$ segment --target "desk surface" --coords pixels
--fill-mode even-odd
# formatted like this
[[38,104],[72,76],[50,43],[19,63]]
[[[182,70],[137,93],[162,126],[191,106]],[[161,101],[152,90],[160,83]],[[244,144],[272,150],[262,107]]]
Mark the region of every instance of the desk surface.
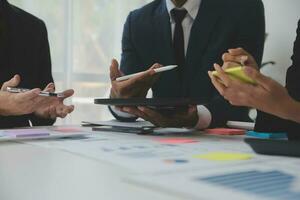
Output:
[[99,199],[112,200],[130,199],[131,200],[151,199],[161,200],[173,200],[180,199],[164,193],[156,192],[124,182],[122,178],[128,171],[112,165],[81,157],[73,154],[59,151],[52,149],[47,149],[24,144],[7,144],[0,144],[0,199],[7,200],[69,200],[82,200],[86,199],[93,200]]
[[[42,199],[69,200],[94,199],[117,200],[125,199],[134,200],[161,199],[165,200],[194,199],[202,199],[198,196],[186,194],[183,192],[172,192],[172,187],[168,190],[161,189],[167,184],[173,185],[176,188],[187,191],[191,190],[195,191],[197,188],[190,187],[184,178],[199,172],[192,167],[187,170],[183,168],[179,168],[169,174],[162,171],[142,171],[134,174],[135,168],[130,169],[131,165],[125,166],[115,164],[105,157],[98,159],[96,157],[100,155],[86,156],[87,151],[80,154],[76,153],[80,148],[79,141],[66,141],[66,148],[57,147],[58,143],[54,141],[46,144],[42,142],[12,143],[0,143],[0,200],[38,200]],[[291,163],[289,170],[293,173],[299,173],[299,159],[292,159],[277,157],[258,156],[257,161],[244,164],[239,162],[235,164],[224,165],[217,163],[213,164],[219,167],[215,173],[213,169],[207,169],[207,175],[218,174],[223,171],[233,170],[244,165],[247,170],[251,170],[253,166],[260,166],[265,165],[261,162],[269,162],[270,166],[278,165],[279,169],[283,162],[286,163],[282,166],[287,166]],[[211,146],[228,141],[230,147],[234,142],[239,149],[244,145],[241,137],[235,137],[218,140],[213,137]],[[141,140],[141,143],[154,139],[149,137],[126,135],[116,135],[121,137],[122,141],[129,142],[124,138],[129,138],[132,140]],[[203,196],[204,199],[213,199],[215,191],[212,190],[210,196]],[[296,192],[293,196],[300,197],[300,190],[297,183]],[[211,163],[203,161],[203,168],[205,165],[209,168]],[[153,182],[143,184],[143,179],[151,180]],[[78,149],[72,150],[71,146],[77,144]],[[59,145],[64,145],[64,141],[59,141]],[[169,166],[166,171],[171,171]],[[207,188],[207,191],[215,187]],[[220,192],[223,188],[217,188]],[[249,199],[254,198],[250,194]],[[69,144],[70,149],[66,151]],[[160,183],[154,186],[157,181]],[[95,144],[99,138],[93,142]],[[135,167],[140,167],[138,163]],[[108,136],[102,135],[98,137]],[[202,136],[198,137],[202,140]],[[225,146],[221,148],[229,148]],[[249,152],[249,148],[245,151]],[[163,177],[159,175],[163,173]],[[294,167],[296,164],[298,168]]]

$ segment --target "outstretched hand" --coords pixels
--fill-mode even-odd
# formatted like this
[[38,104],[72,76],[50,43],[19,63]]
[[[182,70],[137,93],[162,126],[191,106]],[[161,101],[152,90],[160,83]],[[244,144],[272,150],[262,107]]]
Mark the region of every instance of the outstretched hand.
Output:
[[[7,92],[7,87],[17,87],[21,81],[21,77],[19,75],[15,75],[12,79],[4,83],[1,88],[0,97],[0,114],[4,116],[16,116],[30,114],[34,114],[39,117],[44,118],[49,118],[54,119],[57,117],[63,118],[65,117],[74,110],[74,105],[68,106],[64,104],[64,100],[70,97],[74,94],[74,90],[67,90],[63,92],[64,96],[63,98],[51,97],[44,97],[39,95],[41,90],[37,88],[23,93],[13,93]],[[50,92],[55,92],[55,87],[53,83],[49,83],[43,91]]]
[[[74,90],[70,89],[63,92],[63,96],[65,96],[61,98],[59,97],[39,97],[43,99],[42,100],[39,106],[34,113],[37,116],[43,118],[47,118],[54,119],[58,117],[60,118],[64,118],[69,114],[74,111],[74,107],[75,106],[71,105],[68,106],[64,104],[64,100],[74,95]],[[52,82],[51,84],[50,82],[44,90],[44,91],[49,92],[55,92],[55,86]]]
[[118,62],[114,59],[113,58],[110,68],[111,90],[111,95],[110,93],[111,98],[127,98],[142,97],[146,97],[147,94],[149,90],[156,81],[158,77],[158,76],[153,69],[158,68],[162,66],[159,64],[155,64],[146,71],[140,75],[129,79],[127,80],[118,82],[116,79],[123,76],[124,74],[119,70],[119,66]]
[[21,81],[21,77],[19,75],[15,75],[12,79],[4,83],[3,84],[1,88],[0,97],[0,115],[5,116],[15,116],[29,114],[33,113],[38,105],[40,104],[41,100],[39,97],[40,89],[35,89],[22,93],[20,93],[16,94],[7,92],[7,87],[17,87]]

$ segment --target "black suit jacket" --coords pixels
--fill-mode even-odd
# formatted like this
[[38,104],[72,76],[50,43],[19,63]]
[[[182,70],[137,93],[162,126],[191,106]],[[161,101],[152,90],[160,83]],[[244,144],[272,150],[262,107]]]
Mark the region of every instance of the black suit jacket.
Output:
[[[10,80],[15,74],[19,74],[21,77],[21,83],[18,87],[29,88],[42,88],[46,87],[48,83],[53,82],[53,79],[51,73],[51,66],[49,46],[47,32],[45,24],[41,20],[22,10],[10,4],[5,0],[1,0],[0,5],[0,84],[2,84],[6,81]],[[0,116],[0,128],[7,128],[29,126],[29,119],[33,125],[51,125],[55,122],[52,120],[47,120],[38,118],[33,115],[24,115],[26,116],[10,117],[4,117]]]
[[[243,47],[253,55],[259,64],[261,62],[264,44],[265,31],[264,8],[261,0],[202,0],[201,6],[192,28],[186,57],[186,61],[183,72],[183,80],[179,79],[178,71],[175,70],[161,74],[160,78],[152,89],[154,97],[186,97],[198,99],[205,103],[212,114],[212,127],[219,126],[224,126],[228,120],[248,120],[248,109],[244,108],[231,106],[224,98],[220,96],[211,83],[207,73],[216,62],[222,63],[221,58],[222,54],[230,48]],[[122,42],[122,50],[121,69],[125,74],[129,74],[145,70],[155,63],[160,63],[164,65],[176,64],[172,45],[170,17],[167,11],[165,0],[156,0],[151,3],[141,8],[130,13],[125,24]]]
[[[300,139],[300,124],[290,121],[281,119],[272,115],[267,114],[259,111],[256,126],[256,131],[263,132],[288,132],[290,139]],[[298,22],[297,37],[294,46],[293,54],[292,59],[292,66],[288,68],[287,74],[287,78],[286,87],[289,93],[295,100],[300,101],[300,21]]]

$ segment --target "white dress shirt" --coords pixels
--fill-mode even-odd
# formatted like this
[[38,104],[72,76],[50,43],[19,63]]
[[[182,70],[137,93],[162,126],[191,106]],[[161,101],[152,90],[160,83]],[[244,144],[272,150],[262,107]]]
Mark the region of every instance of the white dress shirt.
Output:
[[[187,14],[182,23],[184,35],[184,41],[185,53],[186,55],[189,43],[190,35],[193,24],[198,14],[199,8],[200,8],[201,0],[187,0],[187,2],[180,8],[176,8],[176,7],[172,1],[173,0],[166,0],[166,5],[168,13],[169,13],[171,26],[172,34],[172,38],[174,38],[175,26],[175,21],[172,16],[171,14],[171,10],[174,9],[183,9],[187,10]],[[200,104],[197,108],[199,118],[198,122],[196,126],[197,129],[203,129],[208,128],[212,120],[212,117],[210,112],[205,106],[201,105]],[[116,109],[112,108],[114,112],[118,115],[122,117],[132,117],[132,115],[126,114],[116,110]]]
[[[198,14],[201,3],[201,0],[187,0],[187,2],[180,8],[176,8],[176,7],[172,1],[173,0],[166,0],[166,5],[170,18],[171,27],[172,33],[172,38],[174,38],[175,26],[175,21],[172,16],[171,14],[171,10],[176,9],[184,9],[188,12],[186,16],[182,22],[182,24],[184,35],[184,40],[185,54],[187,53],[187,49],[188,49],[191,30],[194,22]],[[201,105],[200,104],[197,108],[199,120],[196,126],[197,129],[203,129],[208,128],[212,120],[212,117],[210,112],[205,106]]]
[[193,24],[198,14],[199,9],[201,2],[201,0],[187,0],[187,2],[180,8],[176,8],[176,7],[172,1],[173,0],[166,0],[166,5],[170,18],[171,27],[172,33],[172,38],[174,38],[175,26],[175,21],[172,16],[171,13],[172,10],[175,9],[181,10],[185,9],[187,11],[187,15],[185,17],[182,22],[182,24],[184,35],[184,40],[185,54],[187,53],[187,49],[188,49],[190,35]]

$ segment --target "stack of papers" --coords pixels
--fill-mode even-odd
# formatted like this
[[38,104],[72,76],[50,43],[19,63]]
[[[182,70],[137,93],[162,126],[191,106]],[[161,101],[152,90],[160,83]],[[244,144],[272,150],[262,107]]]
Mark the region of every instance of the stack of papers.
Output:
[[[184,199],[220,199],[245,200],[260,199],[258,200],[279,199],[296,200],[300,199],[300,176],[299,172],[300,160],[297,158],[257,155],[247,144],[243,142],[244,136],[196,135],[187,133],[186,135],[171,135],[183,129],[163,129],[170,134],[160,135],[141,135],[112,132],[106,131],[95,131],[94,133],[83,138],[66,140],[56,140],[26,141],[26,143],[46,148],[58,149],[64,151],[74,153],[80,156],[119,166],[129,171],[122,178],[129,183],[150,188],[176,196],[180,196]],[[118,126],[123,125],[134,127],[148,126],[149,122],[125,123],[114,121],[108,122],[92,122],[102,126]],[[41,129],[40,131],[35,132],[39,137],[43,137],[45,130]],[[16,137],[16,133],[9,133],[12,137]],[[69,132],[65,130],[59,130],[62,132]],[[52,132],[56,129],[47,131]],[[75,131],[70,129],[71,132]]]
[[80,129],[60,128],[54,129],[56,128],[50,129],[33,129],[27,128],[29,129],[19,129],[1,130],[0,133],[0,142],[15,141],[31,140],[44,139],[53,139],[77,137],[83,137],[91,134],[92,133],[84,132]]

